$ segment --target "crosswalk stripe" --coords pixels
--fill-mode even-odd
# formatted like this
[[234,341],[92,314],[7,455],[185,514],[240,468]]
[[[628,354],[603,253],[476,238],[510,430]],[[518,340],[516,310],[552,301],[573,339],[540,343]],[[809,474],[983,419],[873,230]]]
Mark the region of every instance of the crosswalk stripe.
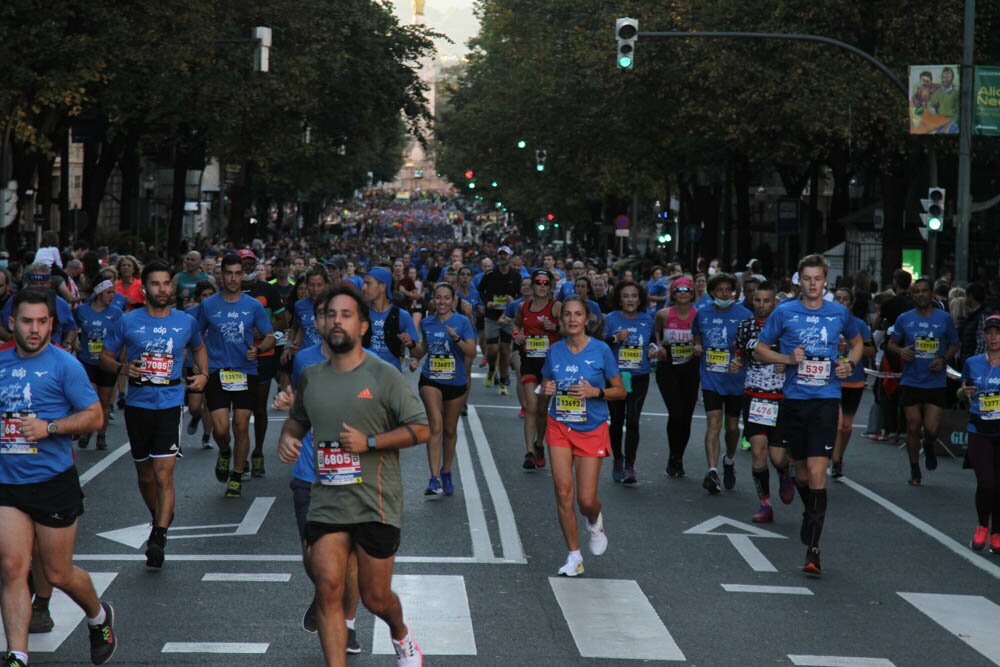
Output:
[[551,577],[549,581],[581,656],[588,658],[604,658],[685,661],[685,656],[635,580],[588,579]]
[[[395,575],[392,579],[392,587],[402,603],[405,622],[412,636],[425,655],[478,655],[464,577],[457,575]],[[386,655],[394,653],[388,627],[381,619],[376,619],[373,637],[372,653]]]
[[802,595],[809,596],[813,595],[812,591],[806,587],[788,586],[747,585],[737,584],[726,584],[724,583],[720,585],[728,592],[752,593],[771,594],[781,594]]
[[1000,666],[1000,606],[981,596],[909,593],[899,592],[898,595],[974,649]]
[[862,657],[829,656],[807,655],[789,655],[792,664],[801,667],[895,667],[893,663],[887,659]]
[[291,573],[212,573],[210,572],[203,575],[201,582],[289,582],[291,578]]
[[[29,635],[29,652],[55,652],[84,618],[84,612],[64,593],[56,588],[50,602],[50,613],[54,622],[54,628],[51,633]],[[90,576],[99,598],[116,577],[118,573],[110,573],[90,572]],[[6,642],[2,622],[0,622],[0,653],[7,650]]]
[[265,654],[269,646],[269,643],[207,642],[166,642],[162,648],[161,653],[198,653],[221,654]]

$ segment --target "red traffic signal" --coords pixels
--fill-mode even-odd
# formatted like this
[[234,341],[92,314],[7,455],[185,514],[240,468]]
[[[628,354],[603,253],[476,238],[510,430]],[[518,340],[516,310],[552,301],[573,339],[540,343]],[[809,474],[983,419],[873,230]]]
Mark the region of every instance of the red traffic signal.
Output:
[[471,179],[475,176],[473,170],[467,170],[464,175],[466,179]]
[[546,215],[548,221],[553,221],[555,216],[551,213],[550,213]]

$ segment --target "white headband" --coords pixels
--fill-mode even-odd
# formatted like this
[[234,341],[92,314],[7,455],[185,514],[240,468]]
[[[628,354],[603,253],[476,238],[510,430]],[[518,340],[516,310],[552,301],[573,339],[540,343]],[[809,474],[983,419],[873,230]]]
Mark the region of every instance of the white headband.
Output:
[[114,283],[109,280],[104,280],[96,285],[93,290],[94,294],[99,294],[109,289],[114,289]]

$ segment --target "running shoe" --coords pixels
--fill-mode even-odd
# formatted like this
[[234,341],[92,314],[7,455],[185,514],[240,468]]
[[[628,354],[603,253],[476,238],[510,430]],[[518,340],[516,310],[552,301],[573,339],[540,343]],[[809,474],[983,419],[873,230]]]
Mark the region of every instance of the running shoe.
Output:
[[526,417],[526,409],[523,407],[521,407],[518,414],[518,417],[522,419]]
[[621,483],[624,478],[624,461],[620,459],[616,459],[613,463],[612,474],[613,481],[616,483]]
[[582,558],[575,558],[572,556],[568,556],[566,563],[558,569],[558,575],[562,576],[573,577],[580,575],[584,573],[584,567]]
[[928,443],[926,440],[923,444],[923,448],[925,456],[925,466],[928,471],[932,471],[936,470],[938,463],[937,457],[935,449],[936,441]]
[[211,443],[209,434],[205,433],[207,434],[203,434],[201,442],[202,449],[209,450],[213,448],[213,446]]
[[45,608],[33,603],[31,617],[29,625],[29,634],[39,634],[48,633],[52,631],[54,627],[54,623],[47,605]]
[[108,421],[116,421],[116,416],[115,411],[113,408],[109,410]]
[[218,481],[224,483],[229,479],[229,476],[232,454],[231,450],[224,453],[220,450],[215,467],[215,475]]
[[820,550],[814,547],[807,550],[806,557],[806,562],[802,569],[807,575],[818,577],[822,575],[822,569],[820,563]]
[[540,448],[536,447],[534,449],[534,460],[536,468],[544,468],[546,465],[546,459],[544,446]]
[[1000,533],[993,532],[990,537],[990,545],[991,553],[994,554],[1000,555]]
[[493,374],[488,373],[484,379],[484,387],[489,388],[494,387],[494,381]]
[[186,428],[187,435],[192,436],[197,432],[198,425],[201,419],[200,415],[192,415],[192,416]]
[[910,486],[921,486],[922,482],[922,477],[920,468],[919,463],[915,464],[911,464],[911,473],[909,482],[908,482]]
[[227,498],[240,498],[242,495],[242,473],[236,472],[234,471],[230,476],[224,496]]
[[772,523],[774,519],[773,509],[770,505],[762,504],[759,509],[759,511],[752,516],[751,521],[754,523]]
[[145,552],[147,569],[159,571],[162,567],[165,559],[165,539],[156,539],[151,535],[147,543],[147,547]]
[[632,485],[637,483],[637,476],[636,471],[634,466],[625,466],[624,471],[624,475],[622,481],[625,484]]
[[301,626],[304,631],[314,634],[318,633],[318,626],[317,619],[316,598],[314,597],[311,602],[304,615],[301,622]]
[[262,452],[261,454],[253,454],[251,457],[251,476],[254,478],[261,478],[265,476],[264,456]]
[[839,479],[843,477],[843,461],[831,462],[831,475],[833,479]]
[[3,657],[1,665],[4,667],[26,667],[25,663],[16,657],[15,657],[13,653],[6,653]]
[[974,533],[970,546],[974,551],[983,551],[985,548],[988,540],[989,530],[987,526],[977,526]]
[[441,485],[444,495],[449,496],[454,495],[454,486],[451,472],[446,472],[442,469],[440,473]]
[[502,396],[508,396],[509,394],[509,389],[507,385],[502,383],[499,386],[499,395]]
[[423,663],[423,656],[417,644],[408,636],[401,641],[392,640],[393,647],[397,658],[397,667],[422,667]]
[[441,495],[443,491],[442,488],[440,479],[438,477],[432,476],[429,481],[428,485],[424,493],[425,496],[430,496]]
[[90,438],[92,434],[90,433],[80,435],[77,442],[80,449],[88,449],[89,445]]
[[743,451],[749,451],[751,448],[751,444],[749,440],[745,437],[741,437],[740,446]]
[[682,463],[678,460],[670,458],[665,469],[665,474],[670,477],[677,478],[681,478],[685,476],[685,472]]
[[735,461],[732,463],[727,463],[723,459],[723,465],[724,469],[723,480],[724,486],[726,490],[732,490],[734,487],[736,482],[735,469]]
[[96,449],[99,451],[106,451],[108,448],[106,437],[106,434],[98,434],[96,440]]
[[352,628],[348,628],[348,635],[346,649],[346,654],[360,654],[362,649],[359,642],[358,642],[356,630]]
[[522,465],[523,469],[528,470],[535,470],[537,466],[536,467],[535,455],[531,452],[526,452],[523,461]]
[[721,486],[717,471],[712,470],[707,473],[703,481],[703,488],[707,490],[712,495],[717,495],[721,493]]
[[486,366],[487,362],[487,360],[485,356],[480,359],[479,366],[481,368]]
[[603,526],[603,514],[599,513],[597,520],[593,525],[588,523],[589,541],[589,548],[592,554],[596,556],[602,555],[607,550],[608,542]]
[[783,504],[789,505],[794,501],[795,495],[795,486],[792,478],[787,470],[783,472],[779,472],[779,497]]
[[101,605],[106,615],[104,623],[89,627],[89,634],[92,664],[97,665],[105,664],[112,658],[116,650],[117,642],[113,627],[115,622],[114,609],[110,603],[102,602]]

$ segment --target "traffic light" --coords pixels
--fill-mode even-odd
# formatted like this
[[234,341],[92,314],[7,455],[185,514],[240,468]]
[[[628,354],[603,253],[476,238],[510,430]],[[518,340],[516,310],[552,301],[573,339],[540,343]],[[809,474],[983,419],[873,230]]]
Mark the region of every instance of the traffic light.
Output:
[[537,226],[538,231],[543,232],[545,231],[546,227],[545,223],[543,222],[539,222]]
[[491,183],[491,187],[493,188],[497,188],[499,185],[500,184],[496,181],[492,181]]
[[12,179],[0,192],[0,228],[5,228],[14,222],[17,215],[17,205],[18,201],[17,190],[17,182]]
[[547,213],[546,219],[550,222],[554,221],[555,217],[554,214],[550,213],[548,215]]
[[664,232],[659,234],[657,238],[659,244],[669,244],[672,240],[672,235]]
[[525,140],[522,139],[517,142],[517,148],[522,149],[526,148],[527,144]]
[[474,176],[474,171],[470,169],[466,171],[464,175],[466,179],[472,179]]
[[920,214],[921,220],[929,231],[935,232],[942,231],[944,224],[944,216],[945,198],[946,192],[944,188],[932,187],[928,189],[928,195],[926,199],[922,199],[921,203],[925,212]]
[[475,182],[474,181],[470,181],[468,184],[468,188],[471,190],[474,190],[476,186]]
[[272,42],[272,31],[270,27],[266,27],[258,26],[253,29],[252,37],[254,45],[253,60],[253,71],[258,72],[269,72],[269,52]]
[[632,18],[624,17],[616,20],[617,56],[617,64],[620,69],[632,69],[634,64],[634,52],[638,34],[638,21]]
[[539,149],[541,150],[536,150],[536,171],[541,172],[545,171],[545,163],[547,155],[547,151]]

